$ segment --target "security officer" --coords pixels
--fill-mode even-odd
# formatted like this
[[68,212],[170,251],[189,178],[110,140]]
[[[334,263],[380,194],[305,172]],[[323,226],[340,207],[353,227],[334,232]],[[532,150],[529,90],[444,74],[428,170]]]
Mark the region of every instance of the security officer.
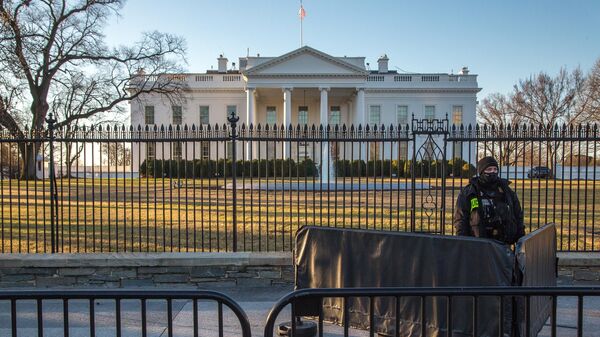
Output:
[[488,156],[479,160],[477,164],[477,176],[470,179],[469,184],[462,189],[458,196],[454,218],[454,225],[459,236],[470,236],[494,239],[509,245],[516,243],[519,238],[524,236],[523,213],[519,201],[515,192],[509,188],[510,181],[498,177],[498,163],[494,158]]

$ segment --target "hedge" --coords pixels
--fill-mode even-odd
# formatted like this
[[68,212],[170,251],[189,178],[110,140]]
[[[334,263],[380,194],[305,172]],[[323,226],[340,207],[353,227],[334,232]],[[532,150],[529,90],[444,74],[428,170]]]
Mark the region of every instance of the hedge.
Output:
[[[186,178],[199,178],[232,177],[232,161],[225,159],[216,160],[202,159],[194,160],[156,160],[144,161],[140,166],[140,175],[144,177],[151,177]],[[237,160],[237,177],[243,177],[313,177],[318,176],[318,166],[310,159],[305,159],[297,163],[291,159],[262,159],[249,161]],[[388,177],[411,178],[413,161],[409,160],[372,160],[366,161],[360,160],[336,160],[334,164],[334,170],[337,177]],[[476,170],[474,166],[459,158],[446,161],[446,176],[462,177],[464,178],[473,176]],[[416,161],[415,174],[416,178],[442,177],[442,160],[423,161]]]
[[[197,159],[195,160],[152,160],[144,161],[140,166],[140,175],[146,177],[186,178],[199,178],[232,177],[232,160],[226,159],[215,160],[203,159]],[[291,159],[271,159],[269,160],[263,159],[261,160],[243,161],[241,160],[237,161],[236,176],[241,177],[289,177],[311,177],[316,176],[318,171],[314,162],[308,158],[298,163]]]

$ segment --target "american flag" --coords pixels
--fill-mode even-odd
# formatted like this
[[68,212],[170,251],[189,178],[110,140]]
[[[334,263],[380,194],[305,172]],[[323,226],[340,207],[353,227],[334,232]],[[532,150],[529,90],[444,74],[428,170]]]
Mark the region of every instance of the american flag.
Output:
[[302,5],[301,4],[298,14],[301,20],[306,16],[306,13]]

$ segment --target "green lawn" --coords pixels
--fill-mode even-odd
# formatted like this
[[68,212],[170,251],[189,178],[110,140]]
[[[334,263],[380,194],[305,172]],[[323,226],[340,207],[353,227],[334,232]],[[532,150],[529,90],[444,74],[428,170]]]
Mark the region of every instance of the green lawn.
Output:
[[[61,179],[57,181],[59,204],[59,244],[63,252],[164,251],[216,251],[233,250],[233,190],[223,188],[231,179],[141,179]],[[410,190],[376,191],[289,191],[238,190],[236,211],[238,250],[290,250],[293,245],[293,237],[298,227],[304,225],[362,228],[398,231],[412,230],[452,234],[452,210],[459,189],[467,180],[447,179],[445,195],[440,188],[441,180],[423,179],[417,181],[430,185],[432,189],[416,191],[414,211]],[[524,207],[528,229],[534,229],[548,222],[556,222],[558,229],[558,247],[562,250],[596,251],[600,249],[597,231],[600,203],[600,181],[518,180],[512,183]],[[50,250],[50,186],[48,181],[35,181],[25,182],[2,180],[0,184],[0,227],[2,252],[42,252]],[[368,183],[390,183],[397,179],[369,177]],[[270,178],[269,183],[296,182],[292,179]],[[411,229],[411,218],[414,214],[415,226]],[[368,179],[363,177],[359,182],[366,183]]]

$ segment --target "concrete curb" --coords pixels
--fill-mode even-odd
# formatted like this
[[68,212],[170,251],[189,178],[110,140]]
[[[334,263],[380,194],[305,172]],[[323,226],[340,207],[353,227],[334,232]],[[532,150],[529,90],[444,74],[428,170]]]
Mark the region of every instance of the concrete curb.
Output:
[[600,267],[600,252],[587,253],[577,252],[561,252],[557,253],[558,261],[558,267]]

